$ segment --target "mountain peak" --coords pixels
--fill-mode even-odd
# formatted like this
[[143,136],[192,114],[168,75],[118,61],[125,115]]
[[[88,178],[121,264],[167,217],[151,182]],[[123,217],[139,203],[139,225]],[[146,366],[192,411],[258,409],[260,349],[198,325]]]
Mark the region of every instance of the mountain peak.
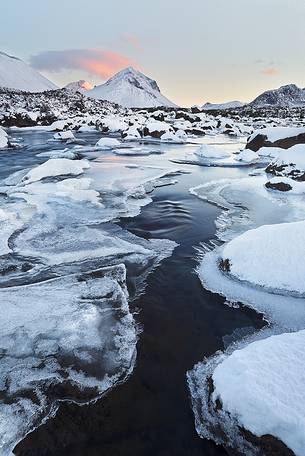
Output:
[[31,92],[39,92],[57,89],[57,86],[50,81],[19,58],[12,56],[0,51],[0,87]]
[[162,95],[158,85],[156,81],[148,77],[139,71],[130,66],[120,71],[114,75],[105,83],[96,87],[92,90],[88,92],[88,95],[94,98],[108,100],[126,107],[139,107],[143,108],[147,107],[168,106],[174,107],[176,105]]
[[250,104],[250,106],[255,107],[273,106],[284,107],[290,107],[305,106],[305,89],[300,88],[294,84],[287,84],[277,89],[269,90],[263,93],[253,100]]

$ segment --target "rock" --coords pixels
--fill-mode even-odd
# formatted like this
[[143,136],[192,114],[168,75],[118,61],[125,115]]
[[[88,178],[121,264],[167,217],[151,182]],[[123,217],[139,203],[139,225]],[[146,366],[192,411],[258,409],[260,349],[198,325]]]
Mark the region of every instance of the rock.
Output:
[[278,147],[283,149],[287,149],[297,144],[305,144],[305,133],[300,133],[299,135],[279,139],[273,142],[269,140],[267,134],[258,134],[251,140],[247,143],[246,148],[256,152],[262,147]]
[[292,190],[292,186],[287,183],[283,182],[272,182],[268,181],[265,185],[266,188],[268,189],[280,191],[285,192]]

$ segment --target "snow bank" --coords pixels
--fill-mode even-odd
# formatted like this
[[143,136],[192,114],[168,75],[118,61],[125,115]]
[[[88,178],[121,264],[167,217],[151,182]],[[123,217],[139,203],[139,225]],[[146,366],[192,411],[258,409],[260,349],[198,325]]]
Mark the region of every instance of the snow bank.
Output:
[[69,131],[61,131],[54,134],[54,139],[59,140],[65,141],[68,140],[75,139],[74,135],[72,131],[68,130]]
[[305,293],[305,221],[271,225],[264,225],[258,228],[246,232],[229,242],[223,249],[222,258],[224,261],[229,260],[229,273],[240,280],[281,292]]
[[213,400],[220,399],[223,407],[234,418],[238,420],[239,424],[258,436],[270,434],[281,440],[298,456],[304,456],[305,440],[305,383],[304,369],[305,361],[305,330],[294,333],[285,333],[254,342],[242,349],[235,351],[216,367],[212,377],[215,389],[213,393]]
[[47,177],[52,177],[64,175],[78,175],[82,173],[86,169],[90,168],[89,163],[85,160],[71,160],[64,158],[59,158],[57,159],[51,159],[35,168],[34,168],[25,175],[22,180],[25,183],[29,183],[33,182],[38,181]]

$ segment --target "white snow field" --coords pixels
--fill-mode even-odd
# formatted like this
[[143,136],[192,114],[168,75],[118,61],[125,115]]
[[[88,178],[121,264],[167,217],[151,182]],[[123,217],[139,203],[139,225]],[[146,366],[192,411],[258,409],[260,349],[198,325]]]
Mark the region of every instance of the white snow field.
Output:
[[57,86],[50,81],[28,65],[19,58],[0,52],[0,87],[2,87],[14,89],[31,92],[39,92],[57,89]]
[[113,76],[105,83],[96,87],[91,90],[86,92],[86,95],[97,99],[106,100],[119,104],[125,107],[146,107],[169,106],[174,107],[176,105],[161,94],[160,90],[156,82],[133,68],[129,67],[121,71]]

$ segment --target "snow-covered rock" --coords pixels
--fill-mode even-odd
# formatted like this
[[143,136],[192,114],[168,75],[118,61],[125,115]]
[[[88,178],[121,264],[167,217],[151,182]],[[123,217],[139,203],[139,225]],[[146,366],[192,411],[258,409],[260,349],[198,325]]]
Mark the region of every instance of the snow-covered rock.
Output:
[[123,138],[127,140],[131,140],[140,139],[141,137],[139,130],[139,127],[136,125],[132,125],[122,133]]
[[268,127],[253,131],[255,132],[248,138],[247,148],[256,152],[263,147],[277,147],[287,149],[297,144],[305,143],[305,127]]
[[148,136],[159,139],[166,133],[174,133],[174,129],[168,123],[154,120],[151,120],[146,122],[141,131],[143,135],[144,136]]
[[270,225],[264,225],[258,228],[247,231],[226,244],[222,253],[222,259],[220,266],[231,275],[241,281],[246,281],[254,285],[282,293],[286,293],[305,294],[305,221]]
[[232,419],[236,419],[238,424],[257,436],[271,435],[280,440],[298,456],[304,456],[305,440],[305,378],[304,374],[305,356],[305,330],[293,333],[285,333],[254,342],[241,349],[235,351],[216,367],[212,377],[214,387],[213,402],[220,400],[223,410],[231,415]]
[[305,192],[305,182],[299,182],[287,177],[275,177],[266,182],[265,187],[266,188],[272,190],[280,191],[284,192],[288,192],[291,194],[304,194]]
[[179,130],[174,133],[169,131],[165,133],[161,136],[161,141],[164,142],[182,143],[182,144],[186,142],[187,140],[187,135],[183,130]]
[[266,172],[272,174],[276,176],[283,176],[290,177],[295,180],[304,181],[305,179],[305,144],[298,144],[286,150],[278,149],[275,155],[276,158],[270,163],[266,169]]
[[71,122],[67,119],[63,119],[65,120],[58,120],[52,123],[48,128],[51,131],[63,131]]
[[73,132],[70,130],[66,130],[68,131],[62,131],[58,132],[53,135],[54,139],[64,141],[71,140],[75,139]]
[[3,52],[0,52],[0,87],[4,87],[14,89],[31,92],[39,92],[57,89],[57,86],[43,76],[17,57],[11,56]]
[[259,157],[258,156],[256,153],[251,150],[247,149],[245,149],[239,153],[236,157],[237,160],[240,161],[249,163],[253,163],[257,161]]
[[104,149],[112,149],[120,145],[121,144],[119,140],[115,138],[102,137],[96,144],[96,148],[97,147]]
[[94,88],[86,93],[87,95],[94,98],[110,101],[126,107],[146,107],[169,106],[174,107],[176,105],[162,95],[156,82],[133,68],[129,67],[116,74],[105,83]]

